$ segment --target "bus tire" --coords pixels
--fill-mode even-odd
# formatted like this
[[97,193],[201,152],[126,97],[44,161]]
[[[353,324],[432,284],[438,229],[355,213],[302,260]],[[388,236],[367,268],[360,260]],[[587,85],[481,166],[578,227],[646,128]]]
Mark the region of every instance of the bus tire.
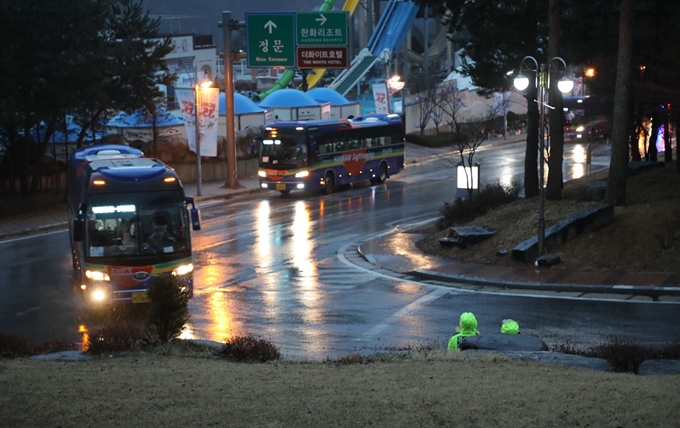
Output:
[[332,172],[327,172],[324,179],[324,193],[329,194],[334,192],[335,190],[335,181],[334,176]]
[[378,175],[373,181],[377,184],[381,184],[385,182],[387,180],[388,176],[387,171],[387,166],[384,162],[380,164]]

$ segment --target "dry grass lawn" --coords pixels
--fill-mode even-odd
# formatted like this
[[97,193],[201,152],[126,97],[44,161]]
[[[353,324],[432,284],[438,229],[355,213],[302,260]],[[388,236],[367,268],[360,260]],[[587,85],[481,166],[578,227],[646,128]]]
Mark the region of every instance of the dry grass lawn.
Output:
[[664,427],[677,426],[680,415],[677,398],[680,393],[680,376],[641,376],[600,372],[507,360],[504,356],[452,354],[437,352],[429,355],[419,354],[408,357],[393,357],[387,362],[360,364],[285,362],[258,364],[237,363],[207,358],[140,354],[121,357],[102,357],[86,362],[63,362],[22,359],[0,361],[0,419],[5,427],[112,427],[116,426],[133,427],[364,427],[369,426],[392,427]]

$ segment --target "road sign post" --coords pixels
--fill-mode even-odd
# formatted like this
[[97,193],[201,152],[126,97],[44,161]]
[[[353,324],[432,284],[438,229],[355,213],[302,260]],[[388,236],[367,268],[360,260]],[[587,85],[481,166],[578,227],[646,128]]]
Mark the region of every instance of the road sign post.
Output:
[[253,13],[246,13],[247,60],[249,67],[295,67],[295,13],[273,13],[269,14]]

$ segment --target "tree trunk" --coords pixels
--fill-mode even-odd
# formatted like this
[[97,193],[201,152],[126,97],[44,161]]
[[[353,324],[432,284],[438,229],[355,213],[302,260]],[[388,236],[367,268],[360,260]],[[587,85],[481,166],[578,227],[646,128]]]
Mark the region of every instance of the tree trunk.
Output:
[[536,197],[539,193],[538,160],[538,141],[539,111],[536,102],[537,94],[537,90],[533,82],[527,90],[526,98],[527,100],[527,135],[525,157],[524,186],[526,198]]
[[[539,193],[538,164],[538,131],[539,113],[538,106],[536,102],[537,96],[537,90],[535,83],[531,83],[527,91],[526,97],[527,103],[527,135],[525,157],[524,186],[526,198],[536,197]],[[531,26],[527,34],[526,44],[528,48],[528,52],[533,52],[536,56],[538,32],[537,25],[537,7],[536,0],[529,0],[527,3],[526,22]]]
[[670,115],[667,109],[665,109],[663,114],[664,138],[664,162],[668,163],[672,161],[672,151],[670,129],[669,127],[670,123]]
[[[549,76],[550,83],[548,100],[550,105],[555,108],[549,110],[549,116],[550,154],[548,164],[548,176],[545,197],[550,200],[561,200],[562,196],[563,181],[562,166],[563,162],[564,142],[563,132],[564,128],[564,117],[562,95],[556,86],[561,73],[554,73],[554,76]],[[560,0],[549,0],[549,11],[548,22],[549,26],[548,55],[547,61],[559,55],[560,11]],[[550,64],[548,64],[548,71],[550,74]],[[562,72],[566,74],[566,69]]]
[[632,34],[634,10],[634,0],[621,0],[620,7],[619,38],[616,82],[615,87],[615,96],[613,120],[613,133],[610,165],[607,183],[606,196],[607,202],[619,206],[626,204],[626,185],[627,165],[629,160],[627,139],[629,126],[630,90],[632,59]]
[[555,82],[551,84],[549,102],[554,108],[549,110],[550,144],[550,154],[548,164],[548,177],[546,191],[545,195],[548,200],[562,200],[563,178],[563,171],[562,171],[564,152],[564,123],[563,100],[561,92],[559,91]]
[[658,154],[657,147],[656,143],[658,138],[659,120],[658,110],[655,108],[652,112],[651,118],[652,126],[649,145],[647,160],[654,162],[658,162]]
[[636,117],[635,122],[630,134],[630,152],[631,160],[636,161],[642,160],[640,153],[639,147],[639,143],[640,129],[642,129],[642,125],[643,119],[642,111],[639,107],[639,102],[635,101],[635,107],[633,113]]

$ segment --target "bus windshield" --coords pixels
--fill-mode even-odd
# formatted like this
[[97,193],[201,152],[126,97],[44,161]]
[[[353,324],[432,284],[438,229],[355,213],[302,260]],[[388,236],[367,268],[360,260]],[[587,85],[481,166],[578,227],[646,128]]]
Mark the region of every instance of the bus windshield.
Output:
[[306,132],[295,132],[291,133],[283,131],[276,133],[268,133],[261,142],[260,159],[261,166],[274,169],[305,167],[307,164],[308,152],[305,138]]
[[88,202],[85,241],[87,257],[95,258],[117,256],[129,256],[178,253],[188,251],[190,247],[188,216],[184,200],[177,191],[165,191],[167,192],[141,193],[102,194],[91,195]]

